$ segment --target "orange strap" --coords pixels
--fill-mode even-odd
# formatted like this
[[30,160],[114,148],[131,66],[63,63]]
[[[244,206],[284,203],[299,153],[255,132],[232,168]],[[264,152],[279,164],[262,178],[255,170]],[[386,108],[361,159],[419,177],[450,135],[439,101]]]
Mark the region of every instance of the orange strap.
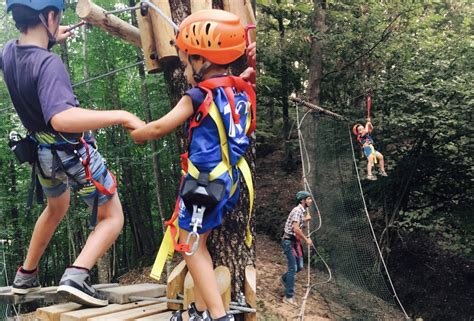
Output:
[[110,190],[106,188],[92,177],[90,166],[90,160],[91,160],[89,148],[88,144],[81,136],[80,140],[83,145],[84,145],[86,152],[87,158],[84,160],[82,160],[82,165],[84,166],[85,172],[85,176],[86,180],[92,182],[93,184],[101,194],[109,196],[113,196],[116,190],[117,186],[117,184],[115,176],[109,171],[110,176],[111,175],[113,182],[113,184]]

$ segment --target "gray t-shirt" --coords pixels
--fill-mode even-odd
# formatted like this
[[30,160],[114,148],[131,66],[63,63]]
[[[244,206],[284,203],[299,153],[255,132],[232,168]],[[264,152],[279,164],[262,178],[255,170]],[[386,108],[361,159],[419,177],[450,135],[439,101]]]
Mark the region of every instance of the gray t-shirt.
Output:
[[51,118],[55,115],[68,109],[79,106],[79,104],[73,92],[69,76],[63,63],[59,56],[45,49],[31,45],[18,45],[16,40],[11,40],[5,46],[3,50],[3,68],[4,78],[6,83],[14,106],[24,126],[30,131],[34,132],[45,131],[54,132],[50,123]]

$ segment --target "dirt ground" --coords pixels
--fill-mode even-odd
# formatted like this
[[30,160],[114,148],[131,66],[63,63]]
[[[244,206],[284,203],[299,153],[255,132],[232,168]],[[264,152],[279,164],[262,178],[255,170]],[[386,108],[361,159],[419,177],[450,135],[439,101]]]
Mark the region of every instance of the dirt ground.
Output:
[[[258,320],[266,321],[291,320],[297,320],[300,313],[300,307],[297,308],[283,302],[284,290],[283,286],[280,282],[280,277],[286,270],[286,259],[279,244],[264,235],[258,235],[256,243],[257,249],[257,290]],[[312,291],[309,296],[305,306],[304,321],[311,321],[335,320],[330,313],[328,305],[324,299],[316,292]],[[301,306],[303,297],[306,293],[307,273],[306,268],[297,275],[295,290],[297,303]]]

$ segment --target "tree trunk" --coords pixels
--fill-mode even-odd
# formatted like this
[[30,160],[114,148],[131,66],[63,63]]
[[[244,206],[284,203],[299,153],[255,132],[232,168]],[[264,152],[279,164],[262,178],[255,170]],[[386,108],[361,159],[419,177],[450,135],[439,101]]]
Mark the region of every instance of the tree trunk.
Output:
[[[248,264],[255,265],[255,247],[247,248],[245,244],[246,229],[249,210],[249,196],[246,186],[242,182],[240,198],[237,206],[233,212],[226,215],[223,225],[212,232],[207,244],[215,265],[224,265],[228,267],[232,276],[232,298],[235,299],[238,294],[243,291],[245,268]],[[172,103],[176,104],[189,86],[187,85],[181,68],[178,61],[174,63],[164,65],[164,74],[171,96]],[[173,14],[172,19],[176,22],[181,22],[190,12],[190,5],[189,1],[170,0],[171,10]],[[253,175],[255,171],[255,146],[253,145],[246,156],[252,170]],[[180,148],[184,149],[186,138],[184,133],[180,130],[179,135]],[[213,6],[218,5],[222,5],[222,1],[213,1]],[[254,234],[254,229],[252,228],[252,234]]]
[[[286,45],[284,19],[283,15],[280,13],[278,16],[278,24],[280,40],[280,80],[281,86],[280,95],[280,101],[282,105],[283,119],[283,127],[282,134],[283,138],[285,155],[284,160],[282,165],[285,170],[290,171],[294,168],[295,164],[293,159],[293,155],[291,145],[289,138],[290,125],[289,114],[289,103],[288,98],[289,94],[288,77],[288,60],[286,54]],[[281,0],[277,0],[277,4],[281,4]]]
[[314,0],[314,11],[313,30],[317,30],[317,35],[312,38],[311,53],[309,67],[309,85],[308,89],[309,95],[309,101],[314,104],[319,106],[320,104],[322,70],[322,51],[321,40],[326,30],[325,19],[325,12],[326,4],[325,0]]

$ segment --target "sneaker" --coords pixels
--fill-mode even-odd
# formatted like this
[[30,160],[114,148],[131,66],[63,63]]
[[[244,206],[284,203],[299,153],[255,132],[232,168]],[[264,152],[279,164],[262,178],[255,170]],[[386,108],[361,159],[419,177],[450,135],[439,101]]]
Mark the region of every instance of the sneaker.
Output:
[[377,180],[377,177],[374,175],[368,175],[367,178],[368,180],[372,180],[373,181]]
[[61,294],[71,301],[90,307],[102,307],[108,305],[108,300],[104,295],[100,294],[91,286],[89,272],[87,269],[68,267],[64,273],[60,281],[57,293]]
[[286,303],[292,305],[296,307],[298,307],[298,305],[294,297],[288,298],[285,296],[283,299],[283,303]]
[[[191,303],[189,306],[187,311],[189,316],[189,321],[212,321],[208,312],[207,311],[199,312],[198,311],[194,303]],[[183,319],[183,315],[186,311],[179,310],[174,313],[171,317],[170,321],[182,321]]]
[[389,175],[384,171],[379,171],[379,174],[384,177],[387,177]]
[[17,272],[15,276],[12,288],[12,293],[19,294],[23,295],[31,292],[38,291],[41,287],[39,280],[38,273],[38,268],[34,272],[28,273],[20,267]]

